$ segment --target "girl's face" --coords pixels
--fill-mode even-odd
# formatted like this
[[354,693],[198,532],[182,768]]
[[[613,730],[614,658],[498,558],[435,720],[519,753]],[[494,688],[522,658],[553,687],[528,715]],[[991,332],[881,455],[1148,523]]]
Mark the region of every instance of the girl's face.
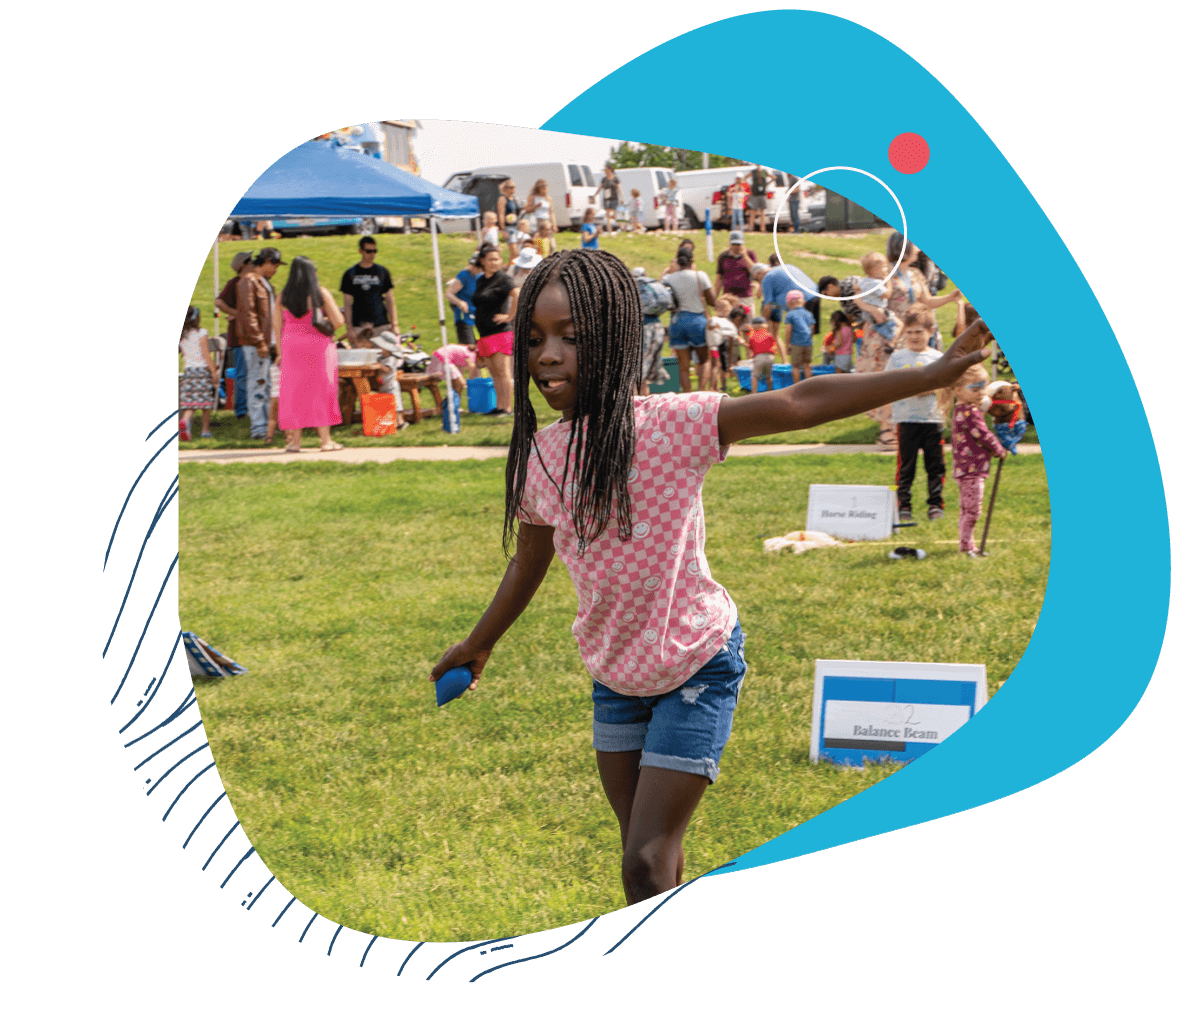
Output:
[[556,281],[545,285],[539,294],[532,313],[528,346],[528,370],[531,378],[552,409],[562,412],[563,421],[570,421],[574,411],[578,370],[575,330],[565,288]]
[[482,264],[485,274],[489,276],[493,274],[500,269],[502,262],[501,254],[497,251],[493,250],[486,254],[483,260]]

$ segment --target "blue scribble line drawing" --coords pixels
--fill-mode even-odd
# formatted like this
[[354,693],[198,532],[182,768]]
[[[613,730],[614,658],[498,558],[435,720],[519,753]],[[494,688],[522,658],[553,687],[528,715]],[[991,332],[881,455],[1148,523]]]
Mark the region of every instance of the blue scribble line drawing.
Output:
[[443,966],[460,955],[483,946],[488,946],[493,943],[505,941],[516,937],[499,937],[482,942],[474,943],[466,946],[456,951],[446,958],[434,968],[428,976],[426,980],[430,980]]
[[379,937],[378,935],[374,935],[365,949],[359,965],[360,969],[364,965],[367,955],[374,943]]
[[[215,761],[212,761],[193,776],[184,786],[177,795],[162,817],[164,823],[176,804],[191,786],[197,780],[205,773],[216,766]],[[187,839],[191,840],[191,833]],[[186,840],[184,846],[186,849]],[[224,791],[221,795],[224,796]]]
[[[188,709],[197,702],[193,688],[189,688],[188,694],[178,707],[165,719],[153,728],[126,744],[126,749],[171,723],[179,717]],[[122,730],[128,729],[131,720]],[[177,647],[181,638],[182,633],[176,643]],[[143,708],[138,714],[145,712]]]
[[330,942],[327,952],[327,956],[331,955],[334,944],[343,927],[341,924],[339,924]]
[[272,924],[271,928],[275,927],[283,916],[296,900],[295,896],[292,896],[276,918]]
[[318,915],[315,911],[300,936],[298,941],[302,943],[307,933],[318,916]]
[[135,489],[150,466],[163,450],[178,438],[178,433],[173,433],[168,439],[150,459],[136,478],[128,493],[120,511],[109,540],[104,557],[104,565],[102,569],[106,568],[107,563],[115,536],[122,518]]
[[252,845],[243,856],[237,862],[222,882],[219,888],[223,889],[229,880],[251,854],[255,853],[255,849]]
[[[136,711],[133,717],[123,727],[118,730],[118,734],[122,734],[147,710],[164,683],[166,674],[182,639],[182,630],[178,634],[162,673],[153,692],[146,701],[146,706]],[[178,708],[174,714],[164,722],[143,735],[126,744],[125,749],[151,734],[183,712]],[[185,700],[183,707],[189,702]]]
[[147,796],[153,793],[162,782],[177,768],[188,759],[205,749],[209,747],[209,743],[206,741],[180,759],[174,764],[163,774],[158,779],[147,792]]
[[169,414],[149,432],[145,438],[147,442],[151,436],[170,420],[177,417],[180,409],[176,408]]
[[106,655],[121,618],[140,564],[148,542],[156,527],[171,501],[178,492],[178,475],[173,478],[167,492],[161,500],[142,542],[119,609],[108,638],[102,652],[102,659]]
[[255,895],[248,906],[247,911],[251,910],[259,898],[271,883],[275,881],[275,876],[272,874],[268,880],[259,890]]
[[[211,812],[214,807],[226,796],[226,792],[222,791],[219,795],[199,819],[189,834],[182,847],[185,850],[193,836],[200,826]],[[164,814],[164,821],[166,817]]]
[[425,944],[421,941],[416,944],[406,957],[396,975],[398,977],[400,976],[407,964],[414,954]]
[[607,956],[612,953],[621,945],[656,912],[666,903],[684,889],[718,871],[735,865],[736,861],[731,861],[679,886],[665,897],[615,944],[603,955]]
[[202,867],[202,871],[206,871],[212,860],[228,838],[239,825],[241,821],[235,821],[234,825],[229,829],[213,851]]
[[110,705],[114,703],[124,685],[136,658],[163,593],[174,569],[180,557],[177,552],[164,579],[138,641],[125,673],[122,677],[119,684],[110,701]]
[[472,983],[485,975],[500,969],[554,954],[569,946],[580,938],[595,924],[599,916],[596,916],[574,937],[561,945],[545,952],[514,960],[501,964],[483,971],[468,980]]
[[169,742],[148,756],[142,761],[134,767],[135,772],[160,753],[167,749],[184,737],[202,726],[202,720],[198,722]]

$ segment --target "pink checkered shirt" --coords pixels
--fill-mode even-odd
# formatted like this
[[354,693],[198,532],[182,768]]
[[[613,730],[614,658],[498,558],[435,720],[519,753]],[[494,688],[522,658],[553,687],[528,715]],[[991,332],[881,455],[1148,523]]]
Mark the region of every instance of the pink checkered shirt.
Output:
[[717,416],[722,394],[705,393],[661,394],[633,401],[638,443],[628,481],[632,500],[633,538],[624,544],[618,537],[616,517],[583,554],[579,556],[569,509],[574,488],[569,482],[561,502],[555,484],[561,485],[570,424],[557,422],[540,431],[535,438],[542,457],[531,451],[520,518],[529,523],[554,527],[554,546],[575,584],[580,606],[573,628],[584,663],[594,680],[627,696],[651,696],[670,692],[684,683],[722,648],[736,622],[736,609],[726,590],[712,578],[704,553],[705,530],[701,491],[705,473],[714,463],[724,460],[728,448],[719,444]]

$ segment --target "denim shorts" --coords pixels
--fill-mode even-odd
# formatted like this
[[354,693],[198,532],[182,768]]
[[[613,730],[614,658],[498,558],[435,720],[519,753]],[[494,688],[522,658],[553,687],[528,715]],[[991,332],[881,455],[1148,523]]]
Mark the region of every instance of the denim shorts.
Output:
[[695,313],[684,311],[677,311],[670,327],[669,340],[671,348],[706,347],[706,316],[702,313]]
[[620,694],[594,681],[592,695],[594,706],[593,745],[598,752],[641,751],[640,766],[657,767],[702,775],[714,782],[719,772],[718,762],[731,733],[733,715],[746,672],[743,631],[737,621],[724,647],[679,688],[659,696],[635,697]]

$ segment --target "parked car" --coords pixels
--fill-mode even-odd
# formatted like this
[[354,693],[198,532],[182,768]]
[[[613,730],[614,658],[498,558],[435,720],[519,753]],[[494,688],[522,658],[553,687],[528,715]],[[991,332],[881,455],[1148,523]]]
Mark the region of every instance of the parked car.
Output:
[[[506,178],[512,178],[516,187],[516,198],[524,206],[533,185],[539,179],[546,179],[548,186],[548,194],[553,203],[557,228],[578,228],[587,207],[595,204],[595,190],[598,184],[589,166],[575,163],[547,162],[515,165],[485,166],[470,171],[452,174],[442,186],[462,193],[473,193],[479,198],[481,212],[495,208],[499,182]],[[483,194],[470,189],[480,177],[494,180],[497,186],[496,193],[488,202]],[[453,232],[474,230],[472,219],[445,222],[445,231]]]
[[[271,219],[271,228],[283,236],[330,234],[353,234],[370,235],[379,231],[376,220],[370,217],[334,218],[312,217],[293,219]],[[245,238],[253,237],[256,220],[230,220],[228,232],[238,231]]]

